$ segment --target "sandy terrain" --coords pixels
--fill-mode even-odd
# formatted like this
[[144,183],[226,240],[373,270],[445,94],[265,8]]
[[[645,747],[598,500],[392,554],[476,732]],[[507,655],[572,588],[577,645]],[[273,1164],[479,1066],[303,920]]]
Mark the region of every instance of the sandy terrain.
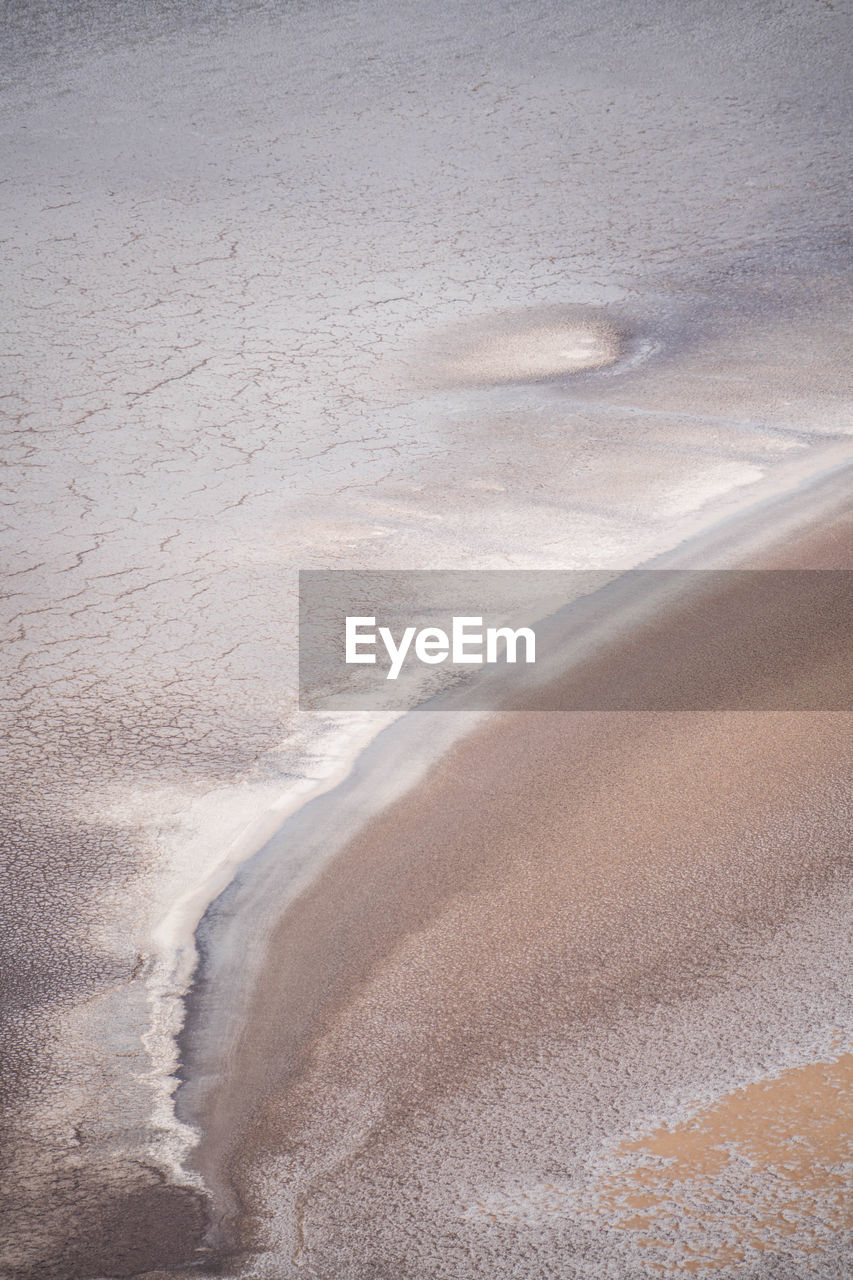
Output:
[[[804,1067],[785,1073],[789,1055],[816,1033],[796,1008],[809,967],[778,968],[774,938],[825,901],[828,920],[849,847],[849,712],[550,713],[542,710],[498,715],[447,753],[422,784],[371,822],[284,915],[269,940],[264,967],[205,1121],[200,1163],[212,1186],[230,1183],[242,1208],[237,1239],[270,1260],[250,1262],[247,1274],[336,1276],[641,1275],[645,1266],[681,1269],[704,1257],[766,1268],[791,1253],[794,1277],[817,1251],[831,1276],[839,1238],[838,1181],[841,1134],[811,1112],[832,1102],[832,1089]],[[741,1178],[734,1240],[702,1244],[698,1221],[721,1216],[701,1164],[683,1177],[686,1221],[663,1214],[666,1184],[648,1191],[642,1223],[603,1212],[643,1180],[641,1157],[669,1150],[659,1137],[630,1139],[656,1109],[690,1137],[696,1126],[660,1097],[660,1079],[678,1075],[679,1052],[661,1043],[659,1062],[637,1062],[625,1020],[683,1022],[687,1011],[717,1038],[716,1050],[699,1063],[683,1054],[684,1080],[706,1095],[711,1151],[731,1141]],[[763,559],[766,565],[848,566],[853,545],[849,514]],[[616,1038],[623,1061],[590,1102],[578,1080],[605,1030]],[[787,1097],[785,1114],[753,1105],[740,1130],[730,1090],[752,1086],[749,1075]],[[787,1200],[762,1180],[779,1158],[774,1145],[801,1157],[786,1169]],[[737,591],[718,601],[720,628],[739,625],[741,602]],[[812,636],[833,618],[791,614],[791,630]],[[835,957],[821,957],[813,937],[813,1016],[818,1014],[821,967]],[[639,1171],[601,1172],[634,1151]],[[493,1224],[501,1243],[497,1256],[483,1242],[484,1222]],[[826,1054],[839,1049],[838,1030],[825,1023]],[[533,1188],[508,1194],[493,1188],[509,1178]],[[768,982],[771,990],[743,1003],[743,988]],[[839,695],[850,679],[847,664],[834,672]],[[800,1217],[792,1199],[807,1167]],[[558,1096],[563,1115],[542,1133]],[[681,636],[677,609],[665,621]]]
[[[189,1159],[199,1136],[173,1106],[180,1072],[184,1117],[204,1110],[277,917],[360,826],[396,796],[375,722],[301,715],[295,705],[296,571],[306,568],[628,569],[751,513],[759,536],[775,495],[792,494],[850,455],[846,14],[832,3],[666,0],[504,3],[365,0],[8,0],[0,49],[0,185],[4,481],[3,740],[0,1274],[19,1280],[70,1280],[172,1268],[202,1259],[211,1190],[227,1213],[226,1150],[243,1150],[243,1128],[209,1134],[207,1191]],[[415,835],[370,878],[388,912],[366,940],[345,914],[337,943],[327,931],[335,893],[323,883],[325,923],[294,970],[302,996],[269,1089],[282,1100],[313,1051],[312,1018],[352,1006],[357,975],[396,974],[390,955],[470,891],[472,973],[453,976],[454,925],[428,993],[471,986],[472,1081],[521,1079],[531,1060],[476,1074],[495,985],[480,981],[491,878],[542,912],[541,958],[568,999],[587,999],[561,967],[556,809],[525,884],[508,843],[451,854],[448,843],[408,868]],[[549,1121],[563,1171],[577,1133],[618,1143],[675,1116],[711,1076],[717,1094],[828,1054],[837,986],[823,934],[841,907],[838,888],[807,928],[804,914],[786,943],[787,986],[762,985],[759,955],[748,988],[765,1013],[754,1040],[727,995],[719,1043],[684,1015],[657,1097],[650,1070],[600,1087],[613,1113],[603,1129],[592,1102],[605,1063],[648,1054],[659,1024],[650,1010],[584,1056],[585,1100],[575,1071],[571,1134],[541,1101],[517,1150],[549,1149],[529,1126]],[[506,838],[537,840],[531,804],[548,807],[564,784],[551,771],[555,752],[582,760],[590,804],[598,765],[623,778],[633,742],[600,716],[514,726],[502,746],[481,740],[502,770],[529,737],[543,780],[518,773],[531,797],[506,814]],[[804,738],[791,815],[814,811],[815,844],[797,873],[821,882],[835,845],[831,722],[823,739]],[[245,1190],[258,1173],[247,1146],[241,1181],[274,1280],[284,1273],[270,1235],[280,1214],[284,1260],[294,1255],[286,1169]],[[449,742],[403,725],[393,741],[411,782]],[[519,1249],[498,1234],[461,1244],[493,1278]],[[515,1170],[482,1179],[458,1203],[515,1204]],[[701,731],[709,772],[723,781],[727,724],[711,715]],[[304,1246],[322,1271],[329,1238],[312,1191]],[[364,1244],[350,1191],[355,1259],[400,1258],[403,1240]],[[437,1061],[465,1042],[459,1014],[449,1015],[447,1052],[435,1046],[424,1005],[418,1024]],[[484,1103],[447,1084],[447,1132]],[[652,721],[632,721],[653,767],[670,767]],[[460,815],[493,808],[488,786],[472,777],[471,799],[455,799]],[[592,999],[628,980],[606,950]],[[651,947],[653,914],[642,915],[625,957]],[[247,1118],[259,1100],[260,1056],[247,1075]],[[540,986],[531,977],[531,1027],[547,1022]],[[632,841],[664,820],[639,805]],[[469,1222],[424,1202],[422,1223]],[[709,798],[679,774],[671,807],[692,787],[699,813]],[[659,856],[681,866],[677,822]],[[358,1116],[370,1077],[352,1067]],[[217,1106],[240,1119],[227,1080]],[[400,1069],[413,1053],[399,1015]],[[801,732],[781,716],[777,747]],[[407,1155],[400,1202],[414,1203]],[[605,841],[588,811],[590,850]],[[734,770],[754,748],[735,740]],[[331,987],[318,995],[313,955]],[[756,814],[772,802],[755,781]]]

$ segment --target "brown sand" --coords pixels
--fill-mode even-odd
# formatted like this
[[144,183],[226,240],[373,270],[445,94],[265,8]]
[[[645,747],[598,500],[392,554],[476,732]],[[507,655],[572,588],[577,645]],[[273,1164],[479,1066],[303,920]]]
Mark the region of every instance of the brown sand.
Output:
[[[235,1213],[223,1222],[224,1238],[248,1250],[269,1237],[270,1204],[280,1204],[278,1276],[306,1274],[319,1278],[478,1275],[476,1251],[466,1253],[446,1224],[462,1211],[451,1189],[501,1159],[501,1137],[528,1104],[500,1083],[518,1062],[539,1062],[546,1091],[592,1029],[620,1016],[698,1000],[726,986],[742,957],[837,877],[849,819],[846,784],[851,772],[849,718],[842,713],[515,713],[498,716],[458,745],[417,788],[371,822],[284,914],[269,941],[267,960],[248,1007],[244,1031],[209,1105],[199,1163],[215,1187],[230,1186]],[[851,543],[849,519],[789,549],[776,566],[849,567]],[[526,1263],[523,1240],[503,1243],[496,1275],[548,1275],[547,1243]],[[464,1132],[441,1130],[448,1097],[470,1095],[488,1080],[489,1098]],[[535,1099],[529,1133],[522,1125],[513,1156],[535,1161]],[[447,1186],[449,1203],[433,1221],[424,1221],[424,1208],[438,1183]],[[791,626],[806,635],[821,619],[792,616]]]

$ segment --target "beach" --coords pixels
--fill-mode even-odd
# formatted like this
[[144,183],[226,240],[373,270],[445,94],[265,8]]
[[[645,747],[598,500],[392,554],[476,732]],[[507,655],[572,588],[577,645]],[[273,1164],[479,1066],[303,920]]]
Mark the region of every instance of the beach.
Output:
[[[786,679],[752,658],[767,632],[721,577],[710,599],[736,652],[724,679],[708,684],[687,598],[656,618],[675,658],[641,678],[652,707],[608,711],[582,698],[635,685],[610,643],[634,653],[633,571],[849,568],[850,398],[845,15],[828,5],[759,3],[387,4],[385,0],[164,0],[156,5],[10,0],[0,55],[4,500],[0,1010],[0,1277],[16,1280],[377,1278],[632,1277],[702,1265],[757,1280],[842,1275],[836,1184],[841,1135],[819,1119],[843,1088],[850,1011],[839,966],[846,887],[845,613],[827,578],[797,597],[784,643]],[[459,571],[604,574],[627,608],[579,636],[586,656],[548,671],[537,710],[307,710],[299,701],[299,573]],[[744,1108],[741,1147],[720,1164]]]
[[[582,1275],[591,1262],[606,1276],[705,1268],[738,1259],[769,1275],[783,1246],[796,1275],[818,1254],[830,1275],[845,1214],[838,1178],[844,1138],[811,1151],[809,1187],[817,1205],[798,1220],[793,1176],[784,1247],[757,1208],[767,1171],[758,1159],[740,1193],[742,1221],[723,1251],[714,1228],[716,1187],[686,1186],[687,1208],[675,1212],[664,1194],[647,1197],[638,1227],[616,1229],[608,1212],[607,1159],[629,1192],[633,1175],[618,1151],[646,1127],[686,1123],[682,1114],[709,1108],[734,1092],[842,1053],[836,990],[825,1007],[816,975],[844,984],[837,932],[845,910],[839,887],[849,849],[849,712],[552,712],[542,709],[495,716],[449,751],[417,786],[365,826],[285,912],[265,943],[265,958],[202,1124],[200,1166],[240,1222],[223,1225],[225,1242],[253,1250],[253,1274],[298,1275],[306,1264],[317,1276],[420,1275],[553,1274]],[[825,528],[763,553],[763,567],[849,568],[851,520],[845,504]],[[773,1110],[757,1128],[768,1140],[786,1119]],[[737,1119],[721,1163],[737,1168]],[[810,1143],[794,1116],[786,1142]],[[837,671],[839,698],[850,678],[846,664]],[[792,627],[815,628],[812,616],[791,619]],[[266,1241],[275,1243],[268,1270],[263,1261]],[[826,917],[818,930],[811,918],[817,906]]]

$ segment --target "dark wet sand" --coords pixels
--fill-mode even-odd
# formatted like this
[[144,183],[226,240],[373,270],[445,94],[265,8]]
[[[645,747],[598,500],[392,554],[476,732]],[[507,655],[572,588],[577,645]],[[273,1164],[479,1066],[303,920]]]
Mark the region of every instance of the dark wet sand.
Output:
[[[423,783],[368,824],[286,912],[269,939],[265,965],[248,1004],[243,1032],[209,1101],[198,1165],[223,1195],[222,1247],[241,1255],[270,1237],[258,1206],[280,1203],[276,1275],[307,1274],[317,1278],[480,1275],[478,1260],[448,1227],[459,1216],[453,1189],[501,1160],[501,1135],[528,1103],[499,1085],[520,1063],[537,1061],[547,1088],[550,1064],[615,1017],[699,1000],[725,987],[741,958],[836,879],[849,836],[850,718],[842,712],[539,713],[497,715],[443,758]],[[750,567],[852,567],[851,516],[837,515],[823,527],[751,561]],[[549,1275],[547,1242],[525,1262],[523,1241],[504,1244],[502,1275]],[[491,1101],[439,1141],[449,1099],[473,1095],[488,1080]],[[808,611],[789,619],[799,640],[838,619]],[[720,601],[720,626],[735,625],[738,599]],[[830,675],[840,690],[850,671],[841,660]],[[514,1156],[537,1165],[533,1122],[528,1151]],[[449,1198],[440,1213],[434,1203],[443,1185]],[[273,1184],[259,1174],[276,1161]]]

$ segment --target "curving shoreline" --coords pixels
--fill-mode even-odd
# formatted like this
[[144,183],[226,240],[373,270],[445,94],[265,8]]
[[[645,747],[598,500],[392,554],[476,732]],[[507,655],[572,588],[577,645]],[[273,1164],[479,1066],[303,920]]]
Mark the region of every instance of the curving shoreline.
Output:
[[[190,997],[190,1013],[183,1035],[184,1085],[178,1099],[183,1113],[202,1121],[203,1138],[197,1156],[208,1186],[217,1194],[228,1248],[240,1247],[241,1234],[233,1235],[235,1206],[244,1204],[242,1241],[258,1207],[257,1170],[273,1159],[273,1151],[357,1141],[346,1125],[336,1139],[322,1137],[322,1098],[326,1105],[343,1086],[358,1093],[362,1087],[346,1065],[356,1050],[339,1037],[349,1021],[354,1044],[359,1036],[359,1020],[393,1016],[373,996],[372,1015],[360,1011],[371,989],[400,983],[403,973],[394,957],[471,897],[478,903],[473,917],[484,912],[494,921],[490,927],[517,949],[520,941],[514,903],[500,890],[501,909],[489,905],[492,891],[481,877],[512,880],[515,857],[508,844],[513,829],[518,842],[532,850],[546,839],[557,840],[567,821],[564,806],[554,811],[554,778],[563,777],[559,754],[569,749],[574,759],[584,759],[583,771],[603,807],[601,813],[589,812],[590,831],[600,830],[609,803],[601,800],[604,779],[622,776],[632,755],[632,734],[644,739],[650,756],[666,762],[674,781],[663,785],[662,798],[677,781],[682,786],[682,766],[678,754],[703,761],[717,778],[728,776],[727,752],[738,758],[749,781],[731,780],[727,812],[749,811],[751,805],[767,816],[781,785],[792,787],[800,751],[818,752],[828,780],[837,774],[845,720],[830,713],[700,713],[691,720],[712,725],[704,747],[692,740],[690,713],[677,716],[683,726],[667,744],[654,715],[614,716],[608,713],[551,716],[538,712],[527,724],[521,715],[504,714],[499,735],[489,719],[445,752],[426,777],[371,817],[363,814],[356,826],[336,826],[347,810],[334,792],[316,804],[331,811],[321,818],[307,813],[278,839],[321,841],[334,830],[337,852],[282,912],[252,917],[253,897],[244,880],[242,905],[239,894],[219,905],[202,932],[208,957],[224,944],[231,961],[240,936],[239,915],[254,934],[243,975],[252,975],[247,988],[238,983],[232,989],[225,1006],[249,998],[245,1017],[223,1036],[221,990],[215,1007],[205,1006],[204,997]],[[778,527],[787,531],[781,544],[765,522],[760,531],[761,551],[749,535],[756,533],[756,512],[748,512],[724,531],[712,532],[704,554],[731,555],[748,546],[747,563],[763,567],[850,567],[850,521],[843,508],[847,476],[838,470],[798,495],[774,504]],[[435,1091],[442,1097],[456,1078],[459,1048],[441,1050],[432,1083],[429,1069],[415,1067],[402,1044],[380,1087],[375,1076],[373,1088],[387,1089],[390,1114],[405,1115],[407,1106],[417,1111]],[[515,1026],[522,1011],[493,993],[475,997],[466,983],[466,1000],[486,1000],[478,1016],[493,1028],[462,1040],[467,1046],[460,1080],[468,1080],[473,1063],[481,1070],[506,1055],[502,1025]],[[793,878],[771,859],[764,871],[788,897],[783,917],[833,875],[836,827],[818,850],[804,856],[803,876]],[[449,989],[440,975],[430,979],[421,946],[421,985],[415,993],[407,982],[412,1009],[419,1009],[423,1027],[430,1027],[441,1043],[458,1039],[458,1032],[440,1031],[442,1004],[462,978],[456,973]],[[632,981],[614,960],[613,973],[600,975],[582,998],[577,996],[579,975],[557,968],[555,980],[577,990],[573,999],[590,1000],[602,1013],[613,1004],[629,1000]],[[693,870],[701,883],[711,877],[699,898],[702,911],[709,913],[707,931],[698,930],[711,955],[736,922],[707,895],[716,872],[711,859]],[[686,834],[702,813],[706,822],[713,811],[713,788],[697,799],[695,812],[677,817],[680,803],[677,790],[667,802],[669,817],[658,830],[662,837],[682,829]],[[375,762],[368,761],[350,786],[368,788],[371,766],[375,775],[394,752],[393,736],[410,731],[404,724],[391,730],[385,744],[374,745]],[[680,978],[677,971],[665,978],[682,999],[690,990],[689,973],[695,973],[697,958]],[[524,877],[535,876],[538,853],[526,854],[529,866],[521,881],[544,910],[540,892]],[[470,927],[461,916],[442,945],[454,949]],[[589,866],[584,873],[597,894],[604,892],[608,873]],[[371,1133],[391,1120],[367,1116],[364,1097],[355,1109]],[[627,813],[618,820],[627,823],[620,842],[624,850],[639,838]],[[261,895],[270,895],[270,863],[259,862]],[[678,883],[678,865],[669,858],[660,886]],[[774,927],[773,910],[756,907],[756,918],[764,912],[765,928]],[[613,923],[605,927],[599,945],[612,946]],[[227,1047],[218,1061],[208,1057],[214,1042]],[[200,1094],[193,1086],[194,1072],[208,1078]],[[804,813],[815,802],[807,793],[798,798]],[[280,1230],[295,1230],[295,1207]],[[314,1169],[319,1181],[334,1176],[332,1169]],[[431,875],[424,879],[423,858],[427,849]],[[206,1014],[219,1031],[202,1031]],[[349,1265],[332,1251],[336,1263],[327,1259],[326,1266]],[[810,759],[811,778],[818,779],[816,759]],[[769,739],[761,723],[775,725]],[[758,784],[755,777],[758,759],[763,761]],[[217,1088],[209,1075],[221,1072]],[[722,756],[720,743],[731,738]],[[815,739],[814,722],[823,726]],[[743,735],[743,726],[749,722],[751,732]]]
[[[791,546],[811,505],[813,473],[850,454],[845,15],[833,5],[681,2],[389,6],[388,0],[164,0],[136,7],[109,0],[10,0],[2,48],[4,359],[5,594],[3,764],[1,1276],[14,1280],[200,1276],[211,1255],[201,1175],[185,1161],[233,1053],[260,1045],[245,1005],[263,975],[278,918],[298,919],[321,877],[327,909],[338,889],[341,846],[424,795],[429,772],[459,758],[453,717],[402,720],[381,735],[295,709],[297,569],[626,570],[664,551],[755,554],[771,530]],[[417,1280],[468,1265],[466,1280],[517,1278],[584,1176],[591,1134],[611,1133],[616,1155],[627,1126],[691,1117],[691,1099],[713,1108],[717,1086],[760,1084],[765,1066],[798,1069],[833,1051],[832,928],[840,928],[840,882],[737,959],[741,996],[722,986],[714,1019],[704,996],[696,1005],[584,1024],[582,1059],[539,1048],[418,1111],[407,1104],[409,1154],[377,1165],[374,1124],[419,1042],[431,1054],[429,995],[450,991],[451,947],[399,963],[382,952],[367,975],[420,976],[410,1002],[378,1001],[398,1022],[363,1043],[364,1070],[340,1039],[341,1087],[311,1058],[312,1094],[337,1109],[338,1155],[315,1125],[304,1150],[328,1157],[327,1187],[284,1203],[309,1166],[273,1142],[270,1163],[208,1161],[219,1212],[231,1173],[257,1213],[244,1280],[280,1280],[299,1261],[347,1280]],[[392,850],[361,883],[378,937],[396,918]],[[503,1119],[486,1146],[499,1159],[490,1172],[465,1159],[456,1134],[482,1133],[486,1108]],[[373,1234],[360,1208],[359,1168],[371,1179],[380,1213]],[[203,963],[178,1051],[200,916]],[[364,1118],[371,1157],[364,1162],[343,1113]],[[331,979],[329,915],[311,943]],[[596,1271],[594,1234],[565,1252]],[[252,1068],[245,1099],[254,1115],[266,1086]],[[764,1049],[728,1031],[760,1020]],[[367,1007],[346,994],[355,1036]],[[487,901],[473,895],[471,948]],[[348,1256],[328,1256],[334,1236],[351,1236]],[[469,830],[487,830],[485,814],[461,812]],[[353,969],[369,962],[352,926]],[[528,973],[531,1009],[546,1010]]]

